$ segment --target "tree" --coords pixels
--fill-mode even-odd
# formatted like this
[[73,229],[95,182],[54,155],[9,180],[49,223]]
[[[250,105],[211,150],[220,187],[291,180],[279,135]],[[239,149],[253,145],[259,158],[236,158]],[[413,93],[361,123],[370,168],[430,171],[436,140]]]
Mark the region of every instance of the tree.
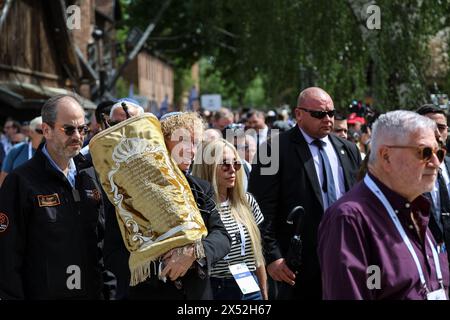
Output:
[[[438,31],[449,25],[450,1],[396,0],[382,0],[368,3],[364,0],[331,1],[327,0],[270,0],[244,1],[174,0],[169,9],[158,24],[147,43],[149,48],[173,60],[177,68],[184,68],[203,57],[214,60],[213,70],[203,74],[220,77],[226,94],[230,94],[231,87],[237,103],[243,103],[248,89],[256,78],[261,80],[267,104],[276,105],[284,103],[293,104],[300,89],[313,85],[320,86],[331,93],[337,108],[345,108],[353,98],[361,99],[365,96],[372,96],[378,109],[414,108],[427,100],[430,89],[427,83],[426,73],[429,63],[429,41]],[[130,18],[126,20],[126,25],[144,27],[161,5],[161,1],[131,0],[126,9]],[[381,29],[370,30],[366,27],[369,14],[365,11],[370,3],[378,6],[381,18]],[[441,91],[450,91],[450,81],[442,81]]]

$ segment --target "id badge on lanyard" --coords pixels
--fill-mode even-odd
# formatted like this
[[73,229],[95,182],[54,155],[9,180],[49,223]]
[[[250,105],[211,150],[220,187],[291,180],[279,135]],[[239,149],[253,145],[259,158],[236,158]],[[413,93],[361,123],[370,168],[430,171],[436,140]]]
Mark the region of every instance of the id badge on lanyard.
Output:
[[427,300],[448,300],[444,289],[442,288],[428,293],[427,294]]
[[394,211],[394,210],[382,192],[369,176],[370,175],[366,175],[364,179],[365,184],[380,201],[383,204],[401,237],[411,255],[413,259],[419,274],[421,284],[425,290],[427,300],[448,300],[444,289],[439,259],[437,252],[427,233],[426,237],[429,244],[431,248],[433,254],[433,258],[436,270],[436,275],[441,287],[440,289],[430,292],[426,283],[422,268],[418,259],[417,255],[412,246],[411,242],[406,234],[404,229]]
[[260,291],[260,289],[252,274],[245,263],[230,265],[229,268],[242,293],[247,294],[255,292]]
[[[230,265],[228,267],[240,289],[243,294],[247,294],[255,292],[260,291],[260,289],[252,274],[249,270],[245,262],[242,263]],[[243,226],[238,222],[239,231],[240,237],[241,256],[245,258],[245,252],[246,248],[245,241],[245,234]],[[228,254],[224,259],[227,260],[228,258]]]

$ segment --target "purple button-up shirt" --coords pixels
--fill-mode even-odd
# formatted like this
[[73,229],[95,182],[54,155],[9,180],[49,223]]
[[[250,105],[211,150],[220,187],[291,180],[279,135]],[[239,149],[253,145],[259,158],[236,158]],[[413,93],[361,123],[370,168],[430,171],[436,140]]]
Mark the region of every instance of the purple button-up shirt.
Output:
[[[323,299],[425,299],[426,295],[421,285],[418,271],[411,254],[382,203],[363,182],[360,182],[326,211],[319,228],[318,241],[318,256],[322,271]],[[428,227],[430,204],[426,197],[420,196],[410,203],[404,198],[387,187],[372,175],[369,175],[384,194],[396,213],[416,253],[422,268],[428,289],[432,291],[439,289],[440,285],[437,279],[436,269],[431,248],[425,236],[427,233],[435,246],[436,243]],[[440,264],[445,289],[448,293],[449,279],[449,268],[446,251],[438,250]],[[380,270],[380,289],[373,288],[376,271],[368,266],[378,266]],[[411,215],[414,215],[418,228],[415,227]]]

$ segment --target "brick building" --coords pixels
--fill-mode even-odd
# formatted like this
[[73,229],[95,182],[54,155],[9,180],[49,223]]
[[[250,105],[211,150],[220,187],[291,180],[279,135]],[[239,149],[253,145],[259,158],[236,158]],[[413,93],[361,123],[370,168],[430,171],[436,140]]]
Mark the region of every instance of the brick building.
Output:
[[[91,100],[98,90],[100,66],[107,72],[112,72],[116,66],[115,22],[121,18],[119,0],[82,0],[72,1],[20,0],[10,1],[0,0],[0,10],[4,13],[0,22],[0,124],[8,115],[20,120],[27,120],[39,114],[42,103],[51,96],[60,93],[76,93],[83,97],[83,106],[87,109],[94,109],[95,105]],[[79,12],[79,27],[72,30],[67,27],[68,17],[76,18],[76,13],[66,11],[73,4]],[[98,40],[92,36],[95,29],[104,31]],[[102,60],[98,60],[100,49],[102,53]]]
[[170,63],[160,58],[155,57],[145,50],[142,50],[130,64],[126,68],[124,76],[127,85],[132,85],[134,92],[145,100],[147,105],[143,105],[150,111],[155,111],[149,106],[153,102],[159,107],[167,94],[169,104],[173,104],[174,94],[174,75],[173,68]]

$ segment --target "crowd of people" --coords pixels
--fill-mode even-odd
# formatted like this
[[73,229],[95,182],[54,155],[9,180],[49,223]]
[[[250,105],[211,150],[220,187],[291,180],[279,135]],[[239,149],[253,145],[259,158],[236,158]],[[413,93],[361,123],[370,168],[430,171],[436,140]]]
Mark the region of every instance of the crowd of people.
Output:
[[[448,129],[446,112],[433,105],[418,106],[416,111],[391,111],[370,120],[357,110],[346,115],[337,114],[331,96],[322,88],[312,87],[300,91],[291,119],[287,110],[264,112],[255,109],[239,113],[223,108],[215,112],[173,112],[158,116],[165,147],[188,184],[208,233],[199,241],[171,249],[149,265],[144,281],[136,284],[130,272],[130,253],[124,239],[116,203],[111,202],[99,179],[89,142],[96,134],[131,118],[135,119],[146,114],[136,101],[128,98],[100,102],[90,123],[78,100],[69,94],[51,97],[43,106],[41,116],[31,120],[26,129],[12,119],[6,121],[0,147],[2,166],[0,177],[0,299],[144,299],[249,300],[282,299],[448,299],[449,267],[446,247],[450,245],[450,161],[446,154]],[[185,134],[176,136],[181,129]]]

